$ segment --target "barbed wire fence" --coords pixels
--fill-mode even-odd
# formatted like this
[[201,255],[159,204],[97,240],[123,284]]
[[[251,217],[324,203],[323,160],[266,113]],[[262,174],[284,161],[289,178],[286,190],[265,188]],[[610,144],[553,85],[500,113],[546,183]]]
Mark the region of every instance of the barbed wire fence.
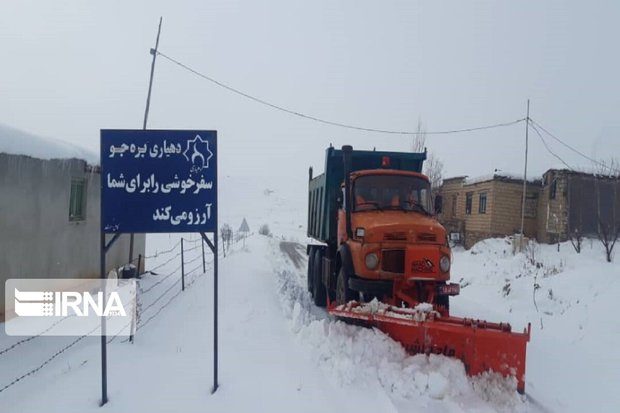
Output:
[[[186,280],[185,289],[189,288],[200,278],[213,268],[213,258],[207,261],[204,253],[211,250],[204,248],[204,242],[203,238],[193,239],[182,238],[171,247],[148,256],[139,256],[118,268],[121,273],[123,268],[131,264],[135,265],[137,278],[136,301],[136,319],[131,321],[135,324],[135,332],[139,331],[162,313],[184,290],[179,286]],[[33,368],[0,387],[0,394],[28,377],[32,376],[94,332],[100,327],[98,325],[87,334],[81,335],[59,349]],[[28,343],[44,335],[68,318],[76,316],[72,313],[58,320],[37,334],[22,339],[0,350],[0,358]],[[150,276],[160,277],[157,272],[177,260],[181,261],[173,270],[164,274],[162,278],[142,290],[142,283]],[[164,261],[140,274],[140,269],[143,264],[146,269],[146,261],[168,256]],[[227,250],[230,254],[230,246],[239,244],[243,239],[254,234],[250,234],[242,237],[236,236],[229,241]],[[158,291],[159,286],[165,289],[155,298],[149,301],[148,305],[142,306],[143,300]],[[224,258],[228,256],[224,251],[224,242],[218,242],[218,258]],[[202,252],[184,262],[185,255],[200,248]],[[163,284],[176,275],[181,277],[169,285]],[[108,338],[107,343],[112,343],[120,334],[120,332]],[[142,316],[150,311],[154,311],[142,322]],[[197,263],[194,267],[185,271],[184,267]],[[194,245],[188,248],[184,248],[183,243]],[[130,342],[130,338],[126,337],[121,343]],[[167,295],[168,299],[163,301]],[[162,304],[156,307],[158,303]]]

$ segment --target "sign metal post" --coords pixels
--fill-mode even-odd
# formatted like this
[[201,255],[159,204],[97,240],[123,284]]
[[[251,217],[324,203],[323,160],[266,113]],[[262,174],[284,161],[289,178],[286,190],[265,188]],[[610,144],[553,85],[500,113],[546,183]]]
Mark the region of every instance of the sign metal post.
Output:
[[[214,255],[214,356],[212,393],[218,389],[218,274],[217,131],[167,130],[101,130],[101,278],[106,279],[105,255],[114,242],[122,233],[200,233]],[[107,404],[107,354],[105,330],[105,318],[102,317],[101,359],[102,363],[102,392],[101,405]],[[105,234],[115,234],[106,245]],[[207,237],[206,233],[213,233],[213,242]]]

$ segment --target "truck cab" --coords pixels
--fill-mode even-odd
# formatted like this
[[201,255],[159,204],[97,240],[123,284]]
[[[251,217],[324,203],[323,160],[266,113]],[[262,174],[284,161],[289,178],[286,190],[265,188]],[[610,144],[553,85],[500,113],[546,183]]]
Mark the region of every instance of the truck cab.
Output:
[[451,254],[444,227],[435,219],[429,179],[420,172],[427,153],[411,153],[355,151],[348,145],[338,151],[330,147],[327,152],[326,172],[315,178],[310,175],[309,219],[308,235],[322,243],[309,245],[308,287],[318,305],[324,305],[330,300],[342,305],[351,300],[368,301],[374,298],[397,306],[413,306],[423,302],[433,303],[448,311],[448,296],[458,293],[458,286],[446,283],[450,278]]

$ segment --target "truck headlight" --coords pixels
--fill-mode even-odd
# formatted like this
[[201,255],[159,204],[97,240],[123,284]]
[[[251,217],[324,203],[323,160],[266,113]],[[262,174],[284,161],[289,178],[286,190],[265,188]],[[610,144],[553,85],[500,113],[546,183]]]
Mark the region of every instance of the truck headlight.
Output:
[[451,264],[450,259],[448,256],[442,256],[440,260],[440,268],[443,273],[448,272]]
[[367,255],[366,254],[365,261],[366,265],[369,269],[373,270],[377,267],[378,263],[378,258],[376,254],[375,253],[371,253]]

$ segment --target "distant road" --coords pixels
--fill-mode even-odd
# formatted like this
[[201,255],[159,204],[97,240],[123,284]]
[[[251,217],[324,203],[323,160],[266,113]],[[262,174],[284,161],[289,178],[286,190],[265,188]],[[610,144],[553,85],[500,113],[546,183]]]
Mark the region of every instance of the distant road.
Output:
[[280,241],[280,250],[292,261],[296,268],[301,269],[304,267],[304,261],[302,253],[305,253],[305,246],[296,242]]

